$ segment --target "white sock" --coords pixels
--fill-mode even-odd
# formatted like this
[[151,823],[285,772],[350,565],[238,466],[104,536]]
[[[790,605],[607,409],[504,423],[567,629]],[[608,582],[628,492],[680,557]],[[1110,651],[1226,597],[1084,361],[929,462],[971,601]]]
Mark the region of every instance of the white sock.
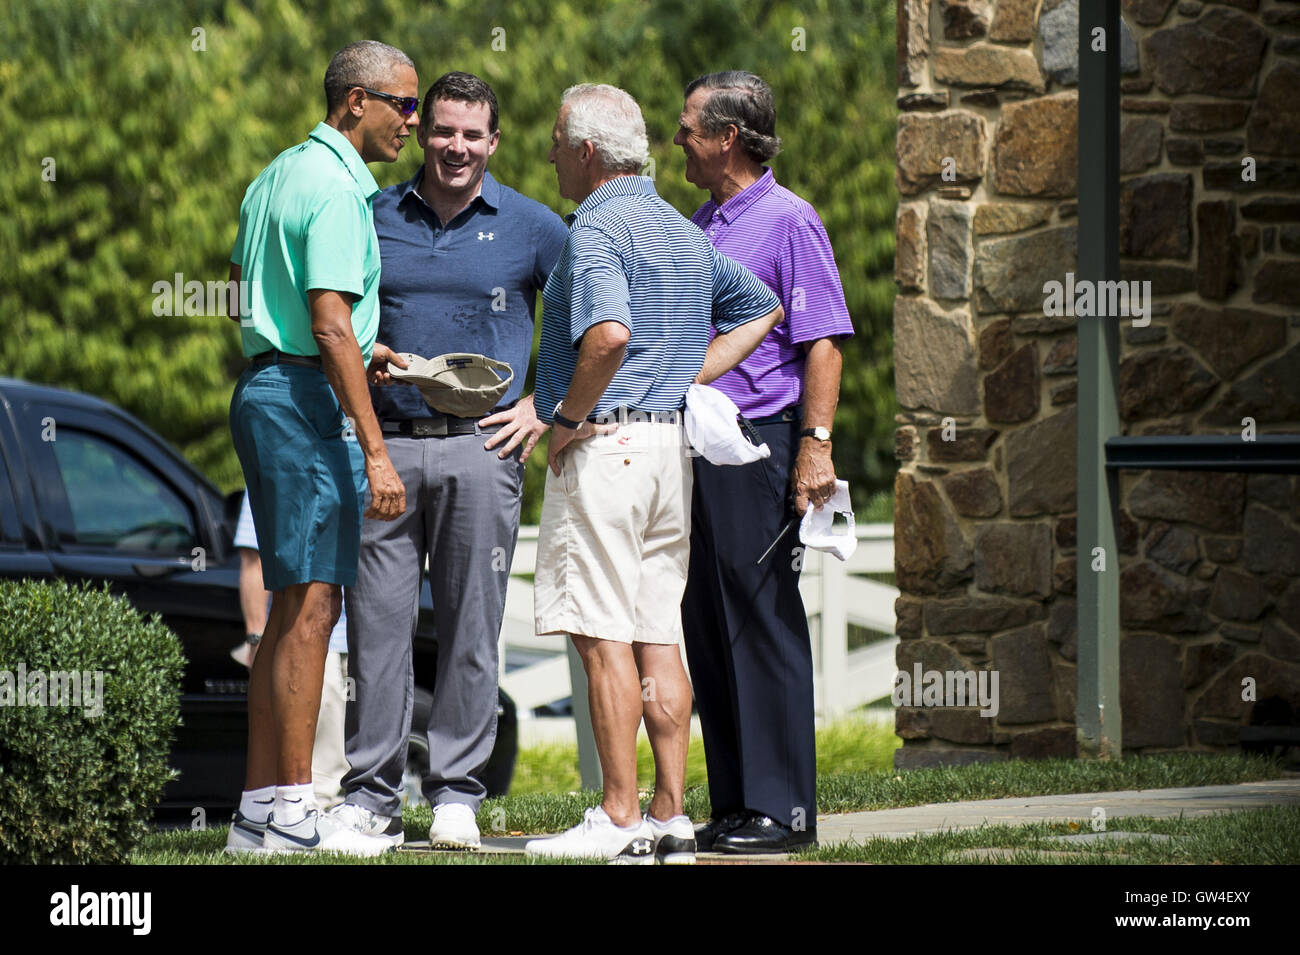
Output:
[[306,816],[309,809],[315,808],[313,786],[310,782],[285,786],[275,786],[273,815],[278,826],[290,826],[302,821]]
[[276,787],[272,785],[252,790],[246,790],[241,793],[239,805],[239,812],[243,817],[251,822],[261,824],[266,822],[271,812],[275,794]]

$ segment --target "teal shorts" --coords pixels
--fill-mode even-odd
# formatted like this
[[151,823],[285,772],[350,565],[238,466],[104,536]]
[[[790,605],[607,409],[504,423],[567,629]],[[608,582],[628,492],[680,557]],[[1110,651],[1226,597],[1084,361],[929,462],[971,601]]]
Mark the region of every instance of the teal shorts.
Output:
[[320,370],[283,363],[245,369],[236,386],[230,408],[230,427],[243,471],[259,545],[265,589],[276,592],[292,585],[315,581],[350,586],[355,582],[367,485],[363,453],[327,379]]

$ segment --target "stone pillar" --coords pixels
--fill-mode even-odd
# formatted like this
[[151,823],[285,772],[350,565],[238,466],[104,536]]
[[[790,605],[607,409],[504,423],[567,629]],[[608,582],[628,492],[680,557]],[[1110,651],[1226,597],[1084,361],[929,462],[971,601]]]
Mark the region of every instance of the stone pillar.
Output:
[[[896,277],[895,374],[899,402],[895,532],[899,671],[998,671],[999,713],[981,717],[977,707],[916,705],[898,708],[899,767],[1074,754],[1076,560],[1075,522],[1076,322],[1103,319],[1045,314],[1045,282],[1065,283],[1077,256],[1077,0],[899,0]],[[1250,416],[1260,432],[1300,427],[1300,3],[1241,0],[1230,7],[1183,0],[1125,0],[1123,36],[1117,38],[1123,78],[1121,235],[1122,277],[1150,283],[1154,306],[1147,326],[1123,318],[1120,405],[1127,433],[1239,433]],[[1122,694],[1125,747],[1139,751],[1233,745],[1255,706],[1241,699],[1243,676],[1256,679],[1257,700],[1276,698],[1300,712],[1300,488],[1294,478],[1175,472],[1126,474],[1121,488]]]

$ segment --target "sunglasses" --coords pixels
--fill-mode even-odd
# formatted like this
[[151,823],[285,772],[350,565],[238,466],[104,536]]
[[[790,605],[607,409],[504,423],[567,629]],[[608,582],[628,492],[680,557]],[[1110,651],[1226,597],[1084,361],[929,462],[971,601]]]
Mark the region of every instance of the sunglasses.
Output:
[[358,87],[368,94],[388,101],[394,104],[403,116],[410,116],[415,112],[419,104],[418,97],[403,97],[362,87]]

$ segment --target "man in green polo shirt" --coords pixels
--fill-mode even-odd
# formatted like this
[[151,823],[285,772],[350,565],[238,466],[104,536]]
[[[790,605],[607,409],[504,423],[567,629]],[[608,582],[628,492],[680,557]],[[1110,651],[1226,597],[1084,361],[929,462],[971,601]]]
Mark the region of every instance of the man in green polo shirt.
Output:
[[240,321],[243,352],[253,360],[236,385],[229,413],[232,433],[245,478],[262,558],[264,584],[273,594],[272,609],[248,684],[249,740],[245,787],[228,836],[227,851],[336,851],[367,856],[388,850],[388,843],[337,825],[317,811],[312,796],[311,758],[329,633],[340,613],[342,587],[355,583],[362,515],[390,521],[405,511],[405,490],[391,463],[371,405],[366,378],[367,363],[386,363],[389,351],[376,343],[380,262],[370,203],[380,190],[365,163],[395,160],[416,123],[417,72],[400,49],[366,40],[338,51],[324,75],[327,115],[304,142],[279,154],[247,189],[230,267],[233,290],[247,288],[245,301],[232,301],[230,315]]

